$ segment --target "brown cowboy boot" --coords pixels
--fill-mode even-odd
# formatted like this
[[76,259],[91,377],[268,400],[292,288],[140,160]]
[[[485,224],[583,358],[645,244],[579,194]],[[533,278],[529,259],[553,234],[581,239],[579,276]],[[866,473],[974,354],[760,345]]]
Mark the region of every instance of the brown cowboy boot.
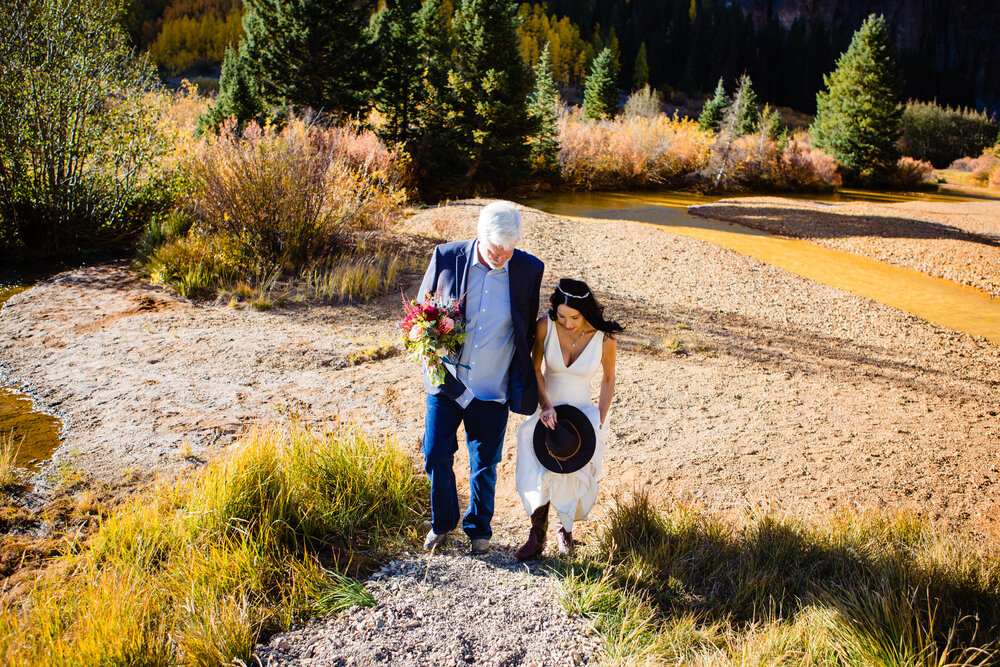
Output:
[[531,517],[531,528],[526,542],[515,553],[515,557],[517,561],[522,562],[533,559],[540,555],[543,551],[546,538],[548,519],[549,504],[546,503],[535,510]]
[[567,556],[571,555],[574,550],[574,544],[571,531],[566,531],[561,525],[557,533],[558,543],[558,550],[560,555]]

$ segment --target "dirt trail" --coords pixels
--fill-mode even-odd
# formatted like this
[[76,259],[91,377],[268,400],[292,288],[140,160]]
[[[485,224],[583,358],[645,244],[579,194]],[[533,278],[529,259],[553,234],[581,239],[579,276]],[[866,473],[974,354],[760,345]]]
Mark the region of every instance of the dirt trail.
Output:
[[[814,283],[713,245],[648,226],[612,221],[572,222],[527,209],[525,249],[546,261],[543,302],[560,276],[584,278],[627,329],[622,340],[608,451],[596,519],[619,497],[638,487],[662,502],[693,500],[723,512],[766,504],[801,514],[843,506],[914,510],[954,531],[988,542],[1000,533],[1000,504],[994,484],[1000,479],[999,348],[848,293]],[[281,418],[296,410],[315,421],[355,417],[373,430],[390,429],[418,462],[424,395],[415,367],[401,356],[345,367],[347,355],[393,338],[399,294],[358,306],[293,306],[262,312],[191,303],[140,281],[127,265],[107,265],[66,272],[10,299],[0,318],[0,383],[33,394],[39,408],[56,413],[65,423],[65,442],[54,459],[111,481],[132,470],[177,470],[198,465],[253,421]],[[452,239],[471,238],[482,201],[472,201],[420,211],[406,223],[408,230]],[[526,523],[513,485],[516,416],[510,423],[497,493],[497,524],[519,530]],[[459,477],[468,463],[460,451]]]

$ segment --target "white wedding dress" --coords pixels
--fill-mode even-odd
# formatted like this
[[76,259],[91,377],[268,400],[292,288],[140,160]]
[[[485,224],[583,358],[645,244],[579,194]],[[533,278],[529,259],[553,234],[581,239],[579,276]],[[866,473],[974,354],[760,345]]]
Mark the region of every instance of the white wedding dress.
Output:
[[571,531],[573,522],[586,519],[596,500],[598,492],[597,480],[601,472],[608,425],[601,429],[598,409],[591,400],[592,379],[601,367],[604,333],[597,331],[574,362],[567,368],[562,355],[555,323],[549,319],[544,344],[544,360],[543,375],[547,396],[553,405],[568,404],[577,407],[591,420],[596,436],[596,446],[593,458],[581,470],[568,474],[554,473],[540,464],[534,452],[533,443],[534,431],[540,415],[540,408],[518,428],[517,436],[516,486],[528,515],[547,502],[555,510],[565,530]]

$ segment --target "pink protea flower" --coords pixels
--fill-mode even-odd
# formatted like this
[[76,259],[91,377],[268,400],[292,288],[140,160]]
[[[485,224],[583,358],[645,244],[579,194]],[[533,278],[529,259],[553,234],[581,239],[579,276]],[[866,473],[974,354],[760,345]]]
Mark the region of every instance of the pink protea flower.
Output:
[[441,334],[446,334],[452,331],[455,325],[454,321],[451,317],[445,316],[439,320],[438,325],[438,329]]

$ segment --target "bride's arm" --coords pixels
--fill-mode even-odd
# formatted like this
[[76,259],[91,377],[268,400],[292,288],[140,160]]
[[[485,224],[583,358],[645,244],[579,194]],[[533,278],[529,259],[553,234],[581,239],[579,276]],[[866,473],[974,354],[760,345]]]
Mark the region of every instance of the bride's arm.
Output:
[[606,336],[603,342],[602,359],[603,374],[600,388],[599,403],[600,427],[603,429],[614,392],[615,382],[615,369],[617,341],[610,336]]
[[537,381],[539,406],[541,410],[540,421],[551,429],[556,420],[555,412],[547,395],[542,370],[542,363],[544,356],[545,339],[547,331],[548,321],[548,315],[544,315],[537,320],[535,340],[532,350],[532,358]]

